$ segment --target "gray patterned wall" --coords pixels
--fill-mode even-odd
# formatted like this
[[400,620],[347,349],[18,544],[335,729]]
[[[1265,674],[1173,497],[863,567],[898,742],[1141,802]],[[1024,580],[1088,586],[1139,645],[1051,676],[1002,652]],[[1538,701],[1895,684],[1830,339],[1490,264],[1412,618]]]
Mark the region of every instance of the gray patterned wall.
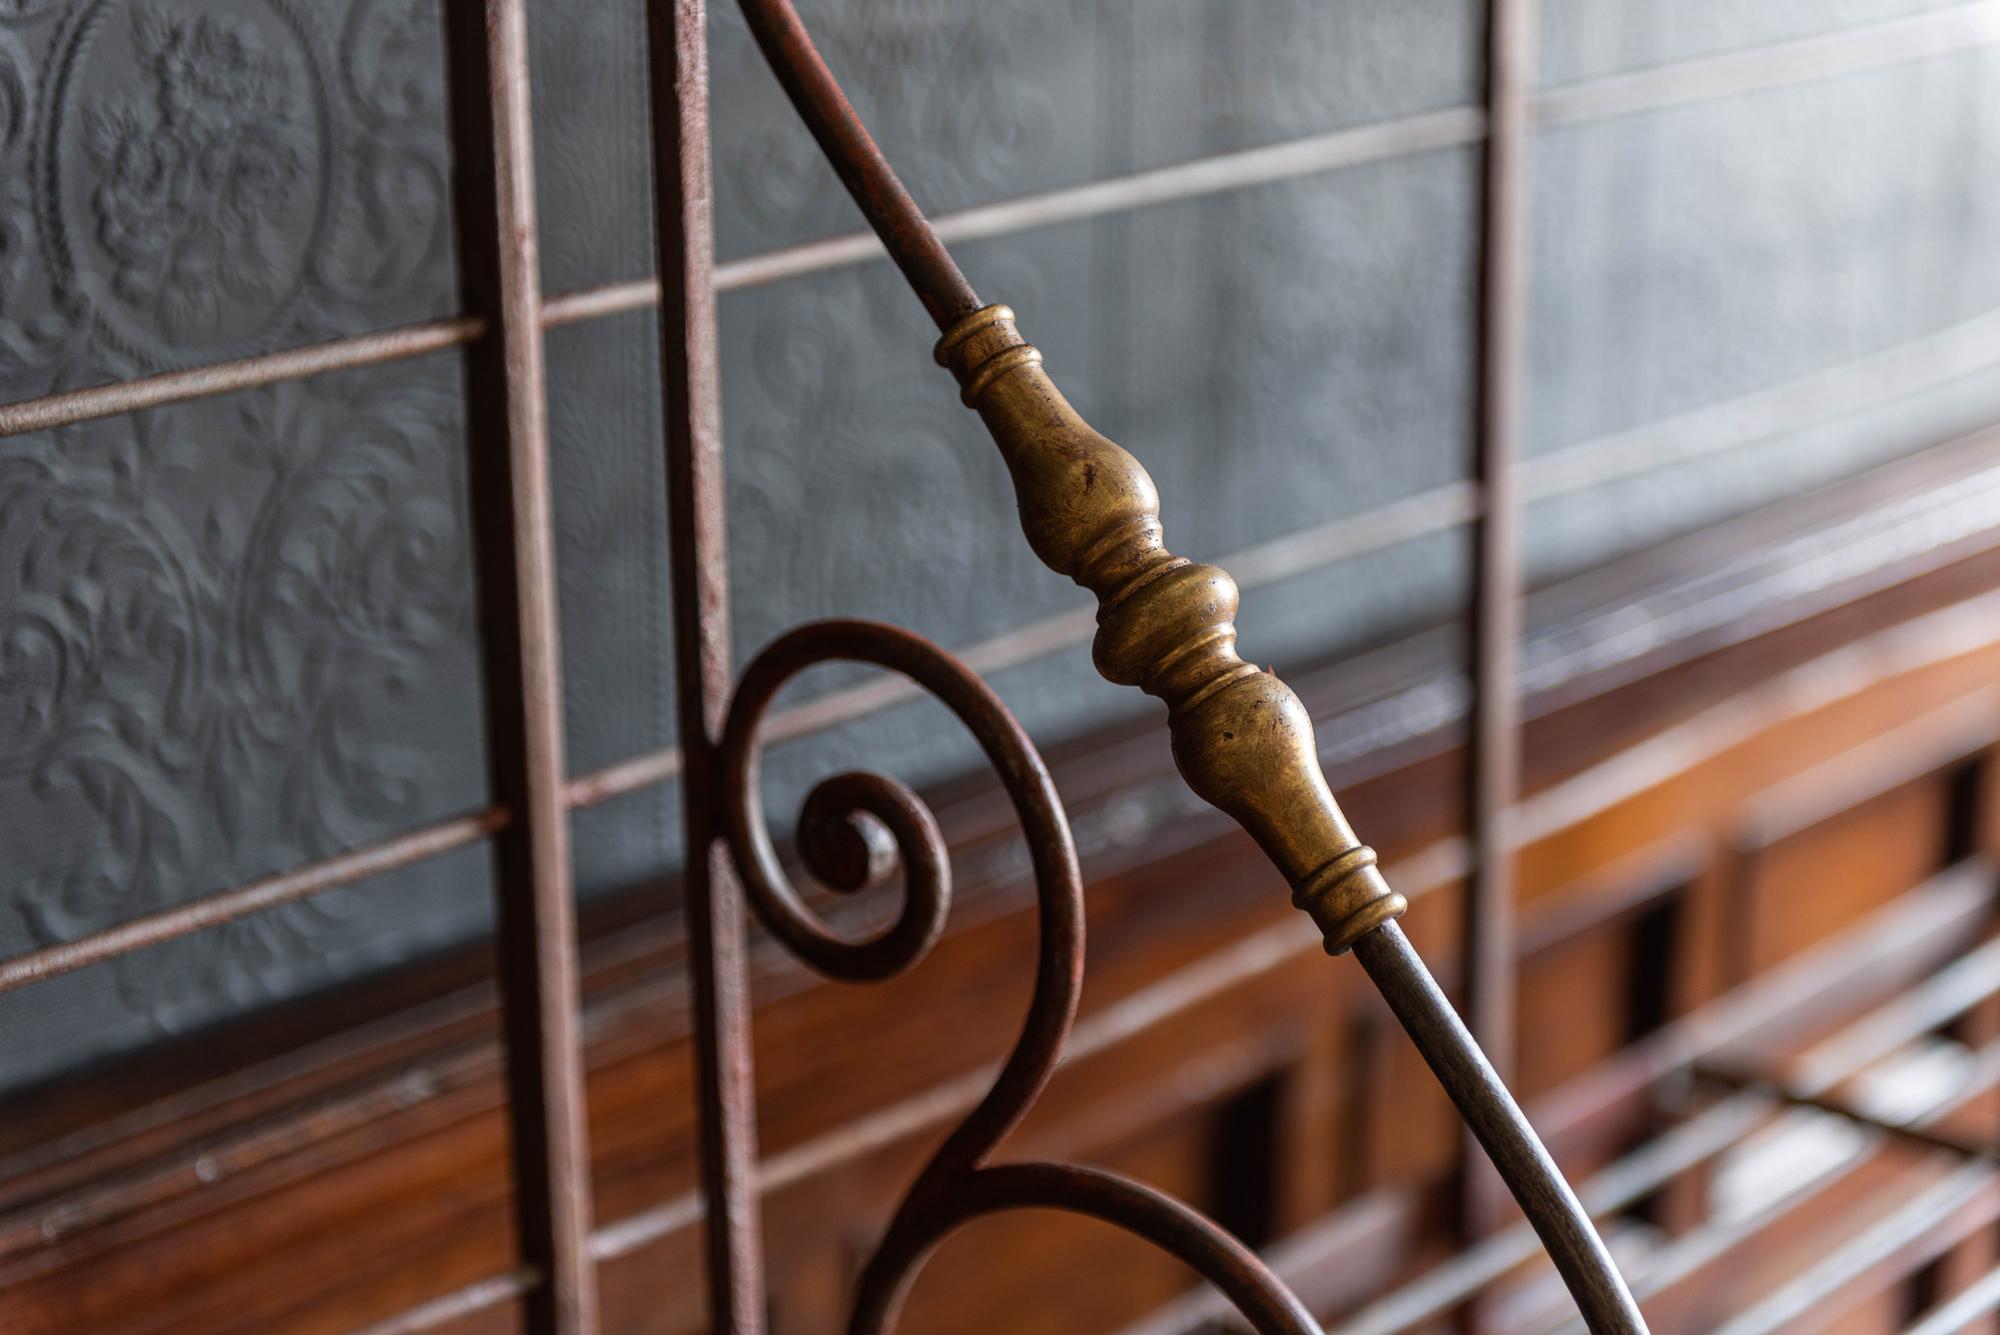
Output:
[[[456,359],[446,355],[0,443],[0,952],[16,953],[479,805],[483,799]],[[436,0],[0,0],[0,398],[8,399],[439,316],[455,306]],[[1540,147],[1530,449],[1551,452],[1682,415],[1919,338],[1957,339],[2000,295],[2000,68],[1972,53],[1820,84],[1549,131]],[[1012,303],[1088,416],[1143,455],[1160,483],[1177,549],[1213,557],[1460,478],[1467,457],[1478,154],[1460,148],[965,245],[960,259],[983,291]],[[1479,8],[1467,0],[1127,0],[803,0],[832,62],[919,196],[939,211],[1476,100]],[[881,615],[958,646],[1077,604],[1018,540],[1003,472],[927,357],[930,330],[889,269],[869,263],[727,294],[721,306],[738,649],[816,614]],[[635,314],[549,336],[571,759],[585,771],[672,740],[652,321]],[[465,940],[487,924],[483,855],[468,852],[0,999],[0,1083],[15,1084]],[[639,0],[536,0],[534,63],[547,286],[563,291],[651,270]],[[1580,566],[2000,415],[1991,371],[1952,375],[1881,408],[1703,456],[1534,509],[1529,555],[1541,573]],[[853,229],[855,218],[721,2],[714,30],[719,246],[726,259]],[[1665,4],[1547,0],[1543,65],[1557,83],[1928,8],[1908,0]],[[1438,617],[1459,599],[1463,542],[1445,535],[1260,589],[1243,616],[1247,644],[1281,666]],[[919,781],[964,767],[969,754],[928,705],[778,750],[768,780],[781,805],[833,760],[878,759]],[[576,855],[587,891],[634,883],[674,862],[670,790],[581,814]],[[996,685],[1044,740],[1136,705],[1094,680],[1082,649],[999,674]]]

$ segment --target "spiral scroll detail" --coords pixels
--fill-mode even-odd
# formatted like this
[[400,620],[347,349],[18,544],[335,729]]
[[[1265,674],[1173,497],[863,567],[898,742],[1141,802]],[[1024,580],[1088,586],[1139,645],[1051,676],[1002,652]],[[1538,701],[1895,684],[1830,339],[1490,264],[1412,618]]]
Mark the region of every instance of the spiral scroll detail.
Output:
[[1081,881],[1071,831],[1052,780],[1030,740],[992,690],[949,654],[898,628],[865,621],[827,621],[804,625],[773,642],[745,668],[727,717],[720,749],[724,835],[757,915],[799,957],[829,976],[850,980],[885,979],[915,967],[935,941],[949,907],[950,874],[941,833],[929,811],[908,787],[879,775],[845,773],[820,783],[807,799],[800,837],[801,858],[833,889],[852,892],[888,871],[878,836],[890,839],[904,872],[904,901],[895,923],[870,938],[845,937],[813,912],[787,878],[764,819],[759,795],[758,728],[779,688],[805,668],[832,661],[862,662],[904,674],[947,706],[966,726],[995,768],[1021,822],[1033,866],[1039,914],[1038,959],[1033,995],[1020,1035],[987,1094],[935,1153],[907,1194],[864,1272],[850,1328],[854,1335],[875,1335],[889,1327],[916,1268],[949,1233],[979,1215],[1012,1208],[1055,1208],[1098,1217],[1143,1238],[1189,1264],[1230,1296],[1262,1335],[1318,1335],[1318,1328],[1295,1297],[1240,1243],[1188,1206],[1114,1175],[1049,1163],[988,1166],[987,1159],[1030,1108],[1056,1066],[1076,1010],[1082,983],[1084,927]]

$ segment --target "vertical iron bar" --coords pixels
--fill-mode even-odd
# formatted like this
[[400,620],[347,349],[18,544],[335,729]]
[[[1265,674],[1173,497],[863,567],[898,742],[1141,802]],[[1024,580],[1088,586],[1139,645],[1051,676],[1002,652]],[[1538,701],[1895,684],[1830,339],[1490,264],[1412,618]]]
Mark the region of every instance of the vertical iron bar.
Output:
[[711,1329],[722,1335],[761,1335],[765,1321],[748,996],[742,895],[721,840],[717,744],[731,682],[719,372],[717,359],[705,0],[650,0],[648,15],[657,258],[662,284],[659,324],[679,736],[684,757],[685,903],[695,1020],[702,1177],[706,1214]]
[[[1487,46],[1488,135],[1485,154],[1474,471],[1481,499],[1474,525],[1473,584],[1470,645],[1472,692],[1466,773],[1467,817],[1473,856],[1464,896],[1461,947],[1466,1018],[1472,1033],[1503,1080],[1510,1078],[1514,1063],[1514,851],[1510,820],[1518,789],[1520,754],[1516,661],[1522,589],[1518,540],[1519,503],[1515,477],[1527,303],[1527,216],[1529,205],[1529,104],[1535,0],[1489,0]],[[1469,1237],[1487,1231],[1505,1202],[1478,1146],[1468,1137],[1461,1157],[1462,1219]]]
[[462,299],[490,332],[468,349],[466,373],[471,488],[484,646],[483,662],[488,754],[495,800],[519,816],[495,843],[498,936],[521,1261],[543,1278],[526,1296],[526,1323],[533,1335],[594,1335],[598,1324],[595,1272],[588,1251],[591,1205],[578,1010],[578,980],[568,821],[525,16],[522,0],[447,0],[445,7]]

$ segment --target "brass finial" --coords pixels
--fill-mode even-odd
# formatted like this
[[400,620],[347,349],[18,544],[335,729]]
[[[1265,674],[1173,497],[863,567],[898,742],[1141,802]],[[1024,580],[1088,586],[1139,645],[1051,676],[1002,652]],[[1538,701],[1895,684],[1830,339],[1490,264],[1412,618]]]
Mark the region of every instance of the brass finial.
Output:
[[1163,544],[1157,490],[1138,460],[1085,423],[1044,372],[1039,352],[1019,334],[1010,308],[992,304],[954,323],[939,339],[935,356],[961,384],[963,400],[986,422],[1013,477],[1024,531],[1041,560],[1098,596],[1099,610],[1093,660],[1107,680],[1139,687],[1167,703],[1175,762],[1192,789],[1249,831],[1292,885],[1294,902],[1320,926],[1329,953],[1341,954],[1365,933],[1402,914],[1407,904],[1376,871],[1374,852],[1356,839],[1331,794],[1319,763],[1310,716],[1294,692],[1272,674],[1243,661],[1235,649],[1238,588],[1226,571],[1170,554]]

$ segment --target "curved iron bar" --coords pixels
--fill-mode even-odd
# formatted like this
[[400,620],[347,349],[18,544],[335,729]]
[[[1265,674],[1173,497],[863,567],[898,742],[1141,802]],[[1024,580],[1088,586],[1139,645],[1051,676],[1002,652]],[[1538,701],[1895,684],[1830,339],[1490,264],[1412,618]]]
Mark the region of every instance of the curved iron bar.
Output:
[[850,1331],[873,1335],[888,1328],[920,1263],[952,1230],[981,1215],[1014,1208],[1045,1207],[1092,1216],[1119,1226],[1185,1262],[1229,1296],[1262,1335],[1319,1335],[1319,1328],[1296,1297],[1247,1248],[1193,1209],[1142,1185],[1099,1171],[1042,1163],[986,1166],[986,1160],[1039,1096],[1058,1062],[1081,992],[1084,944],[1082,884],[1066,815],[1039,753],[1003,703],[976,675],[948,653],[900,628],[872,621],[811,622],[780,637],[756,656],[739,679],[720,745],[723,832],[753,906],[766,925],[804,961],[832,978],[867,982],[894,977],[918,964],[938,937],[950,903],[950,871],[942,836],[923,801],[901,783],[877,774],[845,773],[820,782],[804,801],[798,839],[801,861],[831,889],[849,894],[885,879],[899,860],[905,871],[904,902],[894,923],[869,938],[843,936],[814,913],[785,875],[759,801],[758,727],[779,689],[805,668],[834,661],[865,663],[903,674],[938,699],[966,726],[996,771],[1021,823],[1030,853],[1038,900],[1038,960],[1033,995],[1020,1035],[986,1096],[942,1144],[911,1186],[862,1277]]
[[1091,1168],[1033,1162],[979,1168],[956,1181],[953,1193],[915,1215],[908,1229],[893,1226],[864,1273],[850,1335],[869,1335],[884,1328],[922,1257],[951,1231],[980,1216],[1012,1209],[1047,1208],[1099,1219],[1149,1242],[1206,1277],[1259,1331],[1317,1335],[1321,1328],[1296,1296],[1241,1241],[1180,1200],[1120,1176]]

